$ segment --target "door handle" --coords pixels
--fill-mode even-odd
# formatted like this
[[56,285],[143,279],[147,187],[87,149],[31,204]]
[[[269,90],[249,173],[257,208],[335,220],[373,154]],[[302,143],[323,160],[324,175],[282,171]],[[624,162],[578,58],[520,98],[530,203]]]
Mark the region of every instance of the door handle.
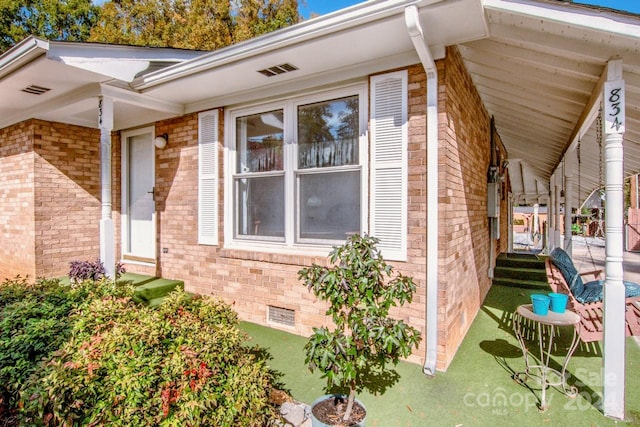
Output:
[[155,187],[153,187],[152,190],[147,192],[148,194],[152,194],[152,199],[153,201],[157,200],[155,198]]

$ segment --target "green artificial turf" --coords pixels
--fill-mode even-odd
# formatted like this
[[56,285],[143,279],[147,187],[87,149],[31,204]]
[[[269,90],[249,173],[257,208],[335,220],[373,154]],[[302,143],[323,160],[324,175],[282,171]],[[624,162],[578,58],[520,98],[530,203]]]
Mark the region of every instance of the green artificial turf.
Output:
[[[135,287],[134,296],[134,300],[151,306],[155,306],[161,303],[165,296],[177,288],[183,288],[185,282],[178,280],[174,280],[128,272],[123,274],[119,277],[118,282],[130,282]],[[60,278],[62,283],[69,284],[70,282],[68,275]]]
[[[511,380],[512,373],[524,370],[524,358],[512,330],[511,315],[518,305],[527,303],[533,290],[502,286],[493,286],[448,370],[429,378],[422,373],[422,366],[403,362],[395,368],[400,378],[382,394],[361,393],[358,397],[368,409],[367,427],[405,426],[591,426],[640,425],[640,349],[632,337],[627,340],[626,415],[625,422],[616,421],[603,415],[599,406],[602,394],[602,358],[599,344],[580,347],[569,363],[570,383],[578,386],[579,396],[571,399],[552,387],[547,390],[548,410],[543,412],[538,411],[539,387],[531,390]],[[295,399],[310,403],[324,393],[324,382],[317,373],[311,375],[304,364],[303,348],[306,338],[245,322],[240,326],[254,339],[250,342],[267,348],[272,357],[269,365],[282,375],[280,379]],[[551,364],[556,367],[563,362],[563,358],[554,353]]]

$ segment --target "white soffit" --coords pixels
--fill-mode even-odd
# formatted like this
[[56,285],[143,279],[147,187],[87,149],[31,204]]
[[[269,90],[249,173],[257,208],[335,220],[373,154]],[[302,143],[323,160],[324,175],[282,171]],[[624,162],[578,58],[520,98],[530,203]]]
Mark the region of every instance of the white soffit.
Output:
[[[622,58],[626,85],[627,129],[625,135],[625,174],[640,172],[640,16],[601,8],[551,0],[483,0],[489,34],[486,39],[464,42],[458,46],[468,70],[490,115],[494,116],[497,129],[511,159],[521,159],[513,169],[510,162],[510,177],[514,186],[514,200],[529,201],[540,199],[531,194],[535,187],[543,191],[571,141],[608,60],[617,57]],[[578,171],[567,171],[574,174],[574,206],[599,184],[598,148],[594,122],[581,139],[580,196],[577,191]],[[538,182],[534,187],[531,177]]]
[[130,82],[140,73],[149,68],[152,63],[163,63],[168,65],[192,59],[203,54],[203,52],[178,49],[110,45],[106,44],[62,42],[51,42],[47,54],[48,58],[62,63],[126,82]]

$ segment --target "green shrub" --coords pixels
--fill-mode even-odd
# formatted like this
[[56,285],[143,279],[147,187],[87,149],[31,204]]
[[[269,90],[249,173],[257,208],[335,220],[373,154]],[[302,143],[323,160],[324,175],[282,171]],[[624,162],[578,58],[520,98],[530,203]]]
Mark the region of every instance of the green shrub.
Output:
[[262,356],[243,345],[248,337],[236,328],[237,316],[228,305],[211,298],[191,297],[182,291],[174,291],[160,307],[152,308],[134,305],[130,295],[123,297],[106,296],[92,301],[76,310],[71,317],[73,326],[69,339],[42,368],[40,375],[31,377],[22,394],[24,407],[21,417],[24,425],[191,426],[264,426],[274,415],[274,409],[267,401],[274,379]]
[[40,280],[35,283],[30,283],[24,278],[18,277],[11,280],[7,280],[0,285],[0,396],[4,405],[10,407],[16,403],[19,389],[36,370],[38,362],[60,347],[69,335],[70,329],[68,314],[79,303],[86,300],[91,291],[89,287],[80,285],[76,287],[65,286],[58,280]]

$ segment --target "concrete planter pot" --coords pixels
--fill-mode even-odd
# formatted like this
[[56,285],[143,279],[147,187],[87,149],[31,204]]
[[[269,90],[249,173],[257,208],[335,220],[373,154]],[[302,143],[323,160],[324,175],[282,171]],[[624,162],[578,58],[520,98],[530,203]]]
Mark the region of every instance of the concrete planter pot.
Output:
[[[316,418],[314,414],[314,408],[319,404],[325,401],[333,399],[343,399],[346,405],[347,396],[343,395],[333,394],[331,395],[325,395],[315,400],[311,405],[311,413],[312,427],[334,427],[336,424],[328,424]],[[352,424],[348,427],[365,427],[366,415],[365,417],[359,422],[355,424]],[[356,399],[354,403],[354,409],[358,405],[364,410],[366,414],[366,408],[361,402]]]

